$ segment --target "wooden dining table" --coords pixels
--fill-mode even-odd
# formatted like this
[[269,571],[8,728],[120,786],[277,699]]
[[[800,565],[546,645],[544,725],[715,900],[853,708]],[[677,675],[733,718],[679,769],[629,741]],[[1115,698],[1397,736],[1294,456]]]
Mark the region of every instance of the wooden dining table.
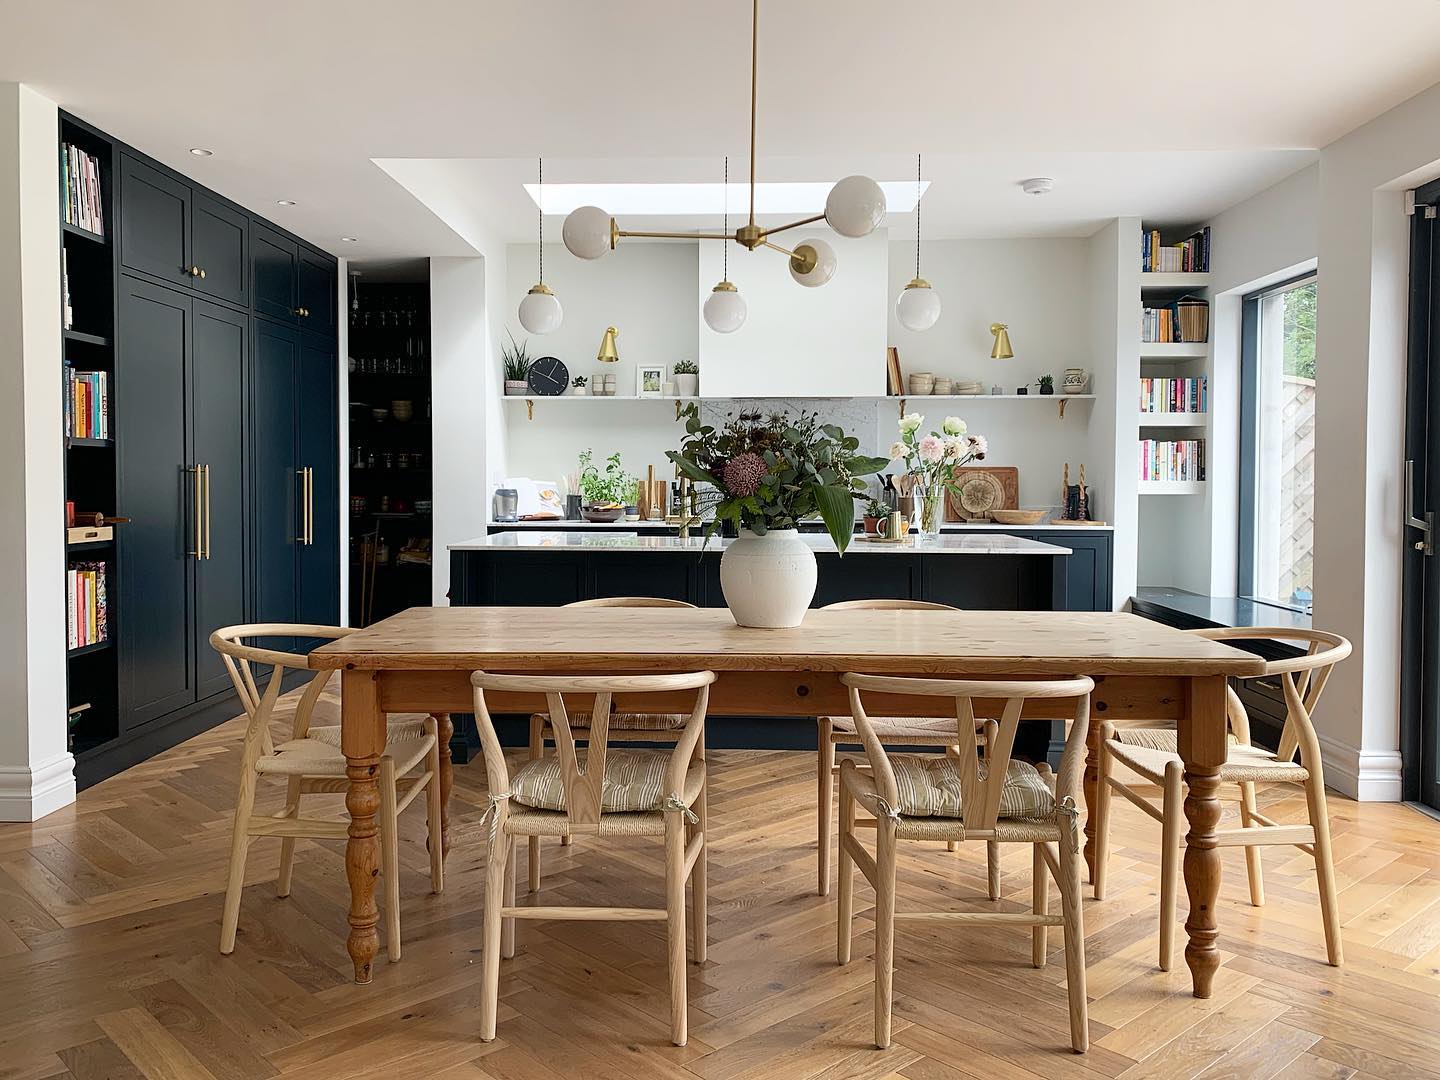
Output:
[[[1085,855],[1093,876],[1093,801],[1100,720],[1126,723],[1175,721],[1185,770],[1187,833],[1183,872],[1189,903],[1186,956],[1196,997],[1209,997],[1219,961],[1216,905],[1220,884],[1218,772],[1227,755],[1226,678],[1262,674],[1260,657],[1126,613],[873,610],[810,610],[800,627],[775,631],[737,627],[727,609],[438,607],[410,609],[317,649],[309,655],[310,668],[341,670],[342,750],[347,760],[349,825],[345,867],[351,894],[348,947],[358,983],[369,983],[379,944],[375,892],[380,865],[377,827],[379,762],[386,748],[386,714],[423,712],[437,716],[444,744],[452,732],[450,713],[473,711],[472,671],[531,674],[717,672],[708,702],[712,717],[849,715],[842,672],[1031,678],[1083,674],[1093,678],[1091,744],[1085,778],[1087,813]],[[486,700],[492,714],[544,711],[543,697],[491,693]],[[937,715],[944,699],[891,697],[885,704],[891,715]],[[450,765],[442,754],[441,772],[443,848],[449,850]],[[1064,720],[1053,704],[1040,699],[1027,705],[1026,718]],[[689,711],[691,701],[661,701],[651,694],[643,711]],[[617,694],[616,711],[634,707]]]

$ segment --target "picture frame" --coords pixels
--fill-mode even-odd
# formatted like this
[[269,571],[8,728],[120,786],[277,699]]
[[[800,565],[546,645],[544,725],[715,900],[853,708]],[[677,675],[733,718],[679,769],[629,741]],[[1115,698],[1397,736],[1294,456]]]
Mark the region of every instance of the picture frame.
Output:
[[637,365],[636,372],[636,397],[641,398],[656,398],[664,396],[664,386],[667,376],[667,370],[665,365]]

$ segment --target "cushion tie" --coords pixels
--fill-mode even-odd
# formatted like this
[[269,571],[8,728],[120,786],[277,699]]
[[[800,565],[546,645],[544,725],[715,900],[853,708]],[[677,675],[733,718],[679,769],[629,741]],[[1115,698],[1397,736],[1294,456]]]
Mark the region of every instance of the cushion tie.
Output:
[[901,821],[901,813],[899,809],[889,803],[884,797],[877,793],[860,793],[859,797],[864,800],[873,803],[876,816],[888,818],[898,825]]
[[679,795],[673,792],[666,795],[660,806],[662,811],[677,811],[683,814],[687,822],[693,825],[699,825],[699,818],[689,806],[685,804]]
[[1078,854],[1081,850],[1080,846],[1078,821],[1079,809],[1072,796],[1066,794],[1057,803],[1055,809],[1056,816],[1067,818],[1069,836],[1073,851]]
[[501,804],[509,800],[511,796],[509,792],[503,792],[489,795],[489,805],[482,815],[480,820],[483,824],[488,821],[488,837],[490,848],[492,852],[497,842],[500,816],[499,811]]

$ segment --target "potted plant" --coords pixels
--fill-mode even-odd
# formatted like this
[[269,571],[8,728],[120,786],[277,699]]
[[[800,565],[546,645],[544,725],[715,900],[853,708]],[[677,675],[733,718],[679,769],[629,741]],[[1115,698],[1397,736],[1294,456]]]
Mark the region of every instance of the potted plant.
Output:
[[587,521],[606,522],[619,520],[626,513],[626,501],[633,497],[637,480],[622,468],[619,452],[612,453],[606,460],[603,470],[593,462],[592,450],[588,448],[581,452],[578,459],[580,468],[578,480],[582,496],[582,514]]
[[964,421],[955,416],[945,417],[940,431],[919,437],[918,432],[924,422],[924,416],[910,412],[899,419],[900,438],[890,448],[891,457],[903,461],[906,470],[917,479],[913,492],[920,515],[918,537],[922,540],[937,537],[943,512],[945,490],[959,491],[953,479],[955,469],[976,460],[983,459],[989,447],[984,436],[970,435]]
[[876,534],[882,531],[884,523],[888,518],[890,513],[890,508],[888,504],[876,498],[870,498],[866,504],[863,515],[863,527],[866,534]]
[[695,360],[687,358],[676,362],[673,367],[672,372],[676,395],[680,397],[698,397],[698,364]]
[[814,550],[799,537],[798,522],[819,515],[838,551],[843,553],[853,536],[854,502],[865,497],[866,478],[888,465],[888,459],[859,455],[859,441],[836,426],[820,423],[815,413],[761,415],[750,411],[729,418],[721,429],[702,423],[696,403],[682,410],[687,430],[680,449],[666,453],[684,475],[700,484],[700,508],[715,512],[705,531],[707,541],[726,523],[735,527],[740,535],[725,548],[720,569],[722,590],[732,615],[741,627],[780,628],[799,625],[815,593],[817,574]]
[[1040,395],[1045,396],[1054,395],[1053,375],[1047,375],[1040,376],[1036,384],[1038,386]]
[[587,386],[587,377],[580,375],[574,378],[572,382],[572,396],[586,396],[589,392]]
[[528,354],[528,342],[524,345],[516,343],[513,334],[509,334],[510,342],[508,346],[502,345],[502,355],[504,374],[504,393],[508,396],[523,395],[528,390],[527,377],[532,358]]

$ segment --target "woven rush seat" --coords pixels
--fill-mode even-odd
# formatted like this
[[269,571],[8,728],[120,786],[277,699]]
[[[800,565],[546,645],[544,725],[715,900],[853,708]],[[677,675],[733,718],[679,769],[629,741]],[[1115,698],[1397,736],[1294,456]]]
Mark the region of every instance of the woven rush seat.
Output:
[[[605,756],[604,773],[601,784],[601,809],[605,814],[659,811],[664,798],[666,773],[671,755],[669,751],[625,750],[610,749]],[[567,810],[562,758],[555,756],[528,761],[515,772],[510,781],[511,801],[530,808],[563,813]]]
[[[1138,728],[1116,729],[1115,740],[1123,744],[1164,751],[1178,755],[1178,730],[1172,727],[1166,728]],[[1228,736],[1229,745],[1233,747],[1240,743],[1232,731]]]
[[[942,745],[956,744],[958,740],[956,721],[952,718],[921,718],[877,717],[871,719],[872,726],[882,739],[902,740],[908,738],[931,740],[943,740]],[[833,732],[857,736],[855,741],[859,741],[855,720],[849,716],[836,716],[828,718]]]
[[[255,762],[255,770],[261,774],[345,777],[346,773],[346,760],[341,750],[341,727],[310,727],[305,737],[275,743],[273,756],[262,757]],[[392,721],[387,728],[386,755],[394,760],[397,773],[403,775],[424,759],[430,747],[422,720]]]
[[[611,713],[608,726],[611,733],[634,731],[677,731],[683,728],[689,716],[680,714],[637,713]],[[570,717],[570,727],[573,733],[590,730],[592,721],[591,713],[580,712]],[[550,721],[549,715],[545,713],[532,714],[532,721],[537,721],[548,728]]]
[[[1286,781],[1303,782],[1310,776],[1305,765],[1279,759],[1275,754],[1261,747],[1242,744],[1232,739],[1225,762],[1220,768],[1219,778],[1221,782]],[[1183,760],[1177,752],[1129,743],[1123,739],[1124,732],[1116,732],[1116,738],[1108,742],[1107,749],[1111,756],[1153,783],[1163,784],[1166,764]]]

